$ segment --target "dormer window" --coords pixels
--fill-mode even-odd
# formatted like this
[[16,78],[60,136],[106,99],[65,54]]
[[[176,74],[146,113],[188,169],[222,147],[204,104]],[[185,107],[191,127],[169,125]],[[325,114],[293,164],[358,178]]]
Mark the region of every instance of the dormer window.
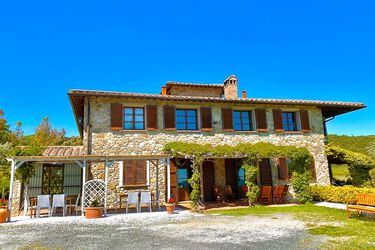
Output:
[[143,130],[145,129],[144,116],[144,108],[134,107],[125,107],[124,110],[124,129],[127,130]]

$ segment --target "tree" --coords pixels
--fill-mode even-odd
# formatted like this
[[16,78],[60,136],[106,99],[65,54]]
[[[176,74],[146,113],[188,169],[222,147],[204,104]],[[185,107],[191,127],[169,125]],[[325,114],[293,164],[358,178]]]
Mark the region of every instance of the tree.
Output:
[[3,110],[0,109],[0,144],[2,144],[10,141],[11,137],[11,131],[9,130],[9,126],[6,119],[4,118],[4,114]]
[[57,129],[53,128],[51,123],[48,117],[44,117],[42,120],[41,124],[35,129],[35,134],[31,139],[31,143],[33,143],[37,145],[44,146],[62,145],[65,140],[65,130],[63,129],[62,128],[59,132]]

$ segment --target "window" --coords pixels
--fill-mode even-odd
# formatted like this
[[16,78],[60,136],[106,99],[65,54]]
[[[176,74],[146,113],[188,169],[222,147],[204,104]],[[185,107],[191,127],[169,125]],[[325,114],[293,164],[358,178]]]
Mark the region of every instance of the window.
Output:
[[124,109],[124,129],[129,130],[144,130],[144,108],[126,107]]
[[241,131],[248,131],[252,130],[251,112],[249,111],[233,111],[233,118],[234,130]]
[[42,188],[42,194],[63,194],[64,192],[64,165],[53,165],[45,164],[43,167]]
[[179,130],[197,130],[197,112],[196,110],[186,109],[177,109],[176,112],[176,129]]
[[123,162],[123,185],[128,186],[141,185],[139,186],[147,185],[147,165],[146,161],[138,160],[139,161],[128,160]]
[[283,123],[283,127],[284,131],[297,131],[296,113],[297,112],[283,112],[282,115]]

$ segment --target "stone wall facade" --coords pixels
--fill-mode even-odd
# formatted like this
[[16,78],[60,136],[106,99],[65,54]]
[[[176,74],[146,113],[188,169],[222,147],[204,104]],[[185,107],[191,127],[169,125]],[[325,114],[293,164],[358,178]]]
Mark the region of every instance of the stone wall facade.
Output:
[[[229,144],[233,146],[239,143],[249,143],[266,142],[278,145],[305,147],[310,151],[314,158],[318,185],[326,185],[330,184],[328,165],[325,153],[323,119],[320,108],[308,107],[311,131],[307,133],[297,132],[291,132],[275,133],[273,127],[273,118],[272,109],[279,109],[296,112],[307,107],[297,106],[248,105],[240,104],[233,106],[224,104],[206,103],[180,102],[156,101],[143,102],[138,99],[131,100],[127,99],[94,97],[90,99],[90,130],[84,130],[84,147],[90,150],[92,155],[154,155],[163,154],[162,149],[167,142],[179,141],[217,145]],[[144,107],[148,104],[158,105],[158,131],[130,131],[120,130],[112,131],[110,125],[111,118],[110,113],[110,105],[114,102],[120,102],[126,107]],[[200,106],[211,106],[213,114],[213,132],[191,131],[163,131],[163,105],[174,105],[178,108],[188,108],[197,109],[198,115]],[[222,132],[221,107],[231,107],[236,110],[253,110],[257,108],[267,108],[267,120],[269,132],[259,133],[255,131],[245,132]],[[119,184],[119,162],[110,169],[109,186],[111,193],[110,204],[115,198],[115,191]],[[159,180],[160,200],[165,201],[166,182],[165,164],[159,163]],[[224,160],[217,160],[215,166],[215,180],[220,184],[225,184],[225,177]],[[103,172],[105,167],[100,164],[92,164],[91,171],[93,178],[104,178]],[[155,191],[155,167],[150,165],[150,188]],[[200,127],[200,119],[198,119],[198,127]],[[85,119],[87,119],[87,112],[85,112]],[[255,125],[255,118],[253,114],[253,120]],[[277,173],[277,169],[272,171]]]

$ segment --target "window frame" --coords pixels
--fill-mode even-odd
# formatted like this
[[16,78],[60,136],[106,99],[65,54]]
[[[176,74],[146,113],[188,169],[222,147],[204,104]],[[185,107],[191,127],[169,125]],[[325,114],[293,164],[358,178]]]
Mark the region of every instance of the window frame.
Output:
[[[123,107],[123,128],[124,130],[128,130],[141,131],[146,129],[146,123],[145,118],[146,120],[145,112],[145,108],[143,107],[133,107],[125,106],[127,107]],[[136,115],[135,110],[137,109],[142,109],[142,127],[141,129],[137,129],[136,126],[136,124],[141,124],[140,122],[136,122],[136,117],[141,115]],[[129,123],[131,123],[126,121],[126,117],[127,115],[125,111],[127,109],[132,109],[132,115],[131,113],[132,120],[131,122],[132,126],[130,129],[125,127],[125,124]]]
[[[283,128],[285,132],[292,132],[299,131],[299,128],[297,120],[297,116],[298,116],[296,111],[282,111],[282,120]],[[294,126],[294,128],[292,131],[291,126]],[[289,114],[292,114],[292,117],[289,117]],[[284,114],[286,114],[286,118],[284,118]],[[292,120],[292,123],[289,122]]]
[[[175,126],[177,131],[196,131],[199,129],[198,126],[198,111],[197,109],[185,108],[176,108],[175,111]],[[193,129],[189,129],[188,126],[189,123],[188,120],[189,117],[194,117],[192,116],[188,116],[188,111],[194,111],[195,113],[195,128]],[[184,111],[184,127],[183,129],[179,129],[178,126],[178,124],[183,124],[179,122],[178,121],[178,111]]]
[[[233,127],[234,131],[254,131],[253,122],[253,112],[250,110],[234,110],[232,111],[233,121]],[[243,128],[244,124],[243,121],[244,119],[242,113],[248,113],[249,127],[249,129],[245,129]],[[236,113],[234,112],[239,112],[240,116],[240,129],[236,129],[235,126],[235,122],[236,118],[234,114]]]

